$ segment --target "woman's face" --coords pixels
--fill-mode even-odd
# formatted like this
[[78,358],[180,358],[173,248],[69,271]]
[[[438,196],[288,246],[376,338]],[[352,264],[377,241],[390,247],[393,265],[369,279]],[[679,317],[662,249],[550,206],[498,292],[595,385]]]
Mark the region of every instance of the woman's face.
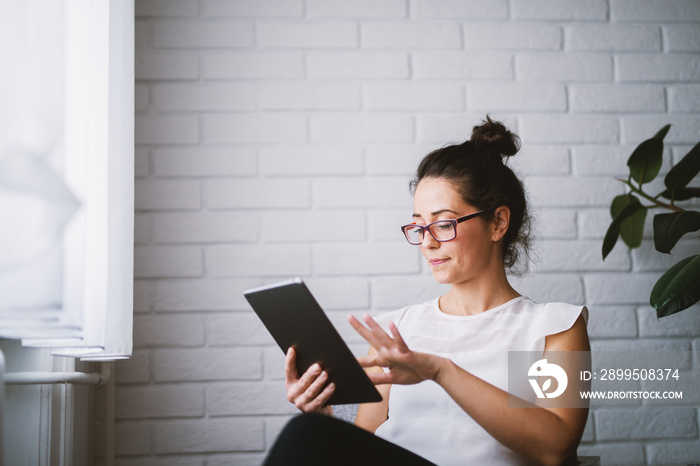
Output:
[[[494,240],[493,224],[480,216],[457,224],[456,238],[450,241],[438,242],[426,231],[420,248],[423,255],[428,262],[436,281],[445,284],[458,284],[483,275],[483,271],[494,264],[494,254],[501,252],[499,246]],[[414,196],[414,221],[420,225],[426,225],[438,220],[453,219],[479,211],[463,200],[451,182],[443,178],[424,178],[417,186]]]

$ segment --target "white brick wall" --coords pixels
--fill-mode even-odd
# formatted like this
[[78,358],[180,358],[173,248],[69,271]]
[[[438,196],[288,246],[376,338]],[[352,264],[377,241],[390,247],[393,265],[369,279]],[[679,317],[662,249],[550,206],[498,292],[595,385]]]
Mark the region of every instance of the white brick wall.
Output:
[[[303,277],[356,353],[365,352],[365,345],[345,322],[346,314],[387,310],[433,297],[446,289],[433,281],[417,251],[403,242],[397,226],[410,218],[412,203],[407,184],[421,156],[448,142],[461,142],[487,112],[503,120],[522,137],[523,151],[511,162],[523,174],[537,221],[537,262],[529,266],[535,273],[512,280],[518,290],[538,300],[561,300],[590,306],[589,332],[596,348],[700,348],[699,307],[659,322],[646,301],[650,287],[672,258],[659,258],[648,236],[641,248],[631,253],[619,245],[604,263],[600,258],[601,241],[609,222],[608,204],[623,188],[612,178],[627,175],[625,161],[636,145],[670,122],[666,154],[679,158],[700,139],[700,1],[689,0],[136,0],[136,216],[134,357],[117,365],[117,464],[196,466],[257,465],[294,409],[284,400],[282,354],[242,298],[242,290],[295,275]],[[605,464],[696,463],[700,457],[697,400],[674,413],[659,407],[594,408],[579,453],[601,455]],[[698,249],[698,240],[681,242],[675,256]]]

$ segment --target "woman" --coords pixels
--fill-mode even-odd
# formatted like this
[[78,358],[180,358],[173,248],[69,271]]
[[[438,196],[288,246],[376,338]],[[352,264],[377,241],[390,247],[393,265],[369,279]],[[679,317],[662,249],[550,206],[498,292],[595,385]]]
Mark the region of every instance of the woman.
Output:
[[[308,416],[313,422],[295,421],[284,431],[268,459],[270,465],[286,445],[286,464],[292,464],[295,445],[308,454],[324,444],[327,464],[357,464],[360,460],[346,456],[358,452],[376,463],[421,464],[425,459],[438,464],[564,464],[574,458],[586,421],[588,409],[532,406],[529,410],[510,407],[507,387],[508,351],[532,351],[539,355],[554,351],[589,351],[585,307],[559,303],[537,304],[519,294],[508,282],[506,269],[515,266],[519,253],[527,253],[529,218],[522,184],[503,160],[517,153],[520,140],[500,123],[489,119],[473,129],[471,139],[461,144],[444,147],[425,156],[410,187],[414,190],[414,223],[402,227],[408,242],[419,246],[437,282],[451,285],[448,293],[434,300],[381,315],[376,320],[364,315],[364,325],[350,315],[350,325],[371,344],[368,356],[359,359],[382,395],[384,402],[361,405],[354,424],[376,436],[362,434],[348,425],[335,430],[338,423],[319,416]],[[332,409],[323,405],[335,389],[317,364],[300,377],[296,375],[294,350],[290,350],[286,358],[287,396],[302,412],[332,414]],[[316,429],[315,435],[301,434],[305,428]]]

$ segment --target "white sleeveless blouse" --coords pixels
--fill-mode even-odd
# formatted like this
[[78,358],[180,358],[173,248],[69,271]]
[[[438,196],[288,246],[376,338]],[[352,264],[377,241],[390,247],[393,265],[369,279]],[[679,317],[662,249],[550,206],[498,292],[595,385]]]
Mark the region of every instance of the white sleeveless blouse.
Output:
[[[563,303],[538,304],[525,297],[518,297],[502,305],[479,314],[468,316],[456,316],[443,313],[439,308],[437,298],[426,303],[407,307],[393,312],[381,313],[376,320],[385,330],[391,320],[395,323],[408,346],[414,351],[429,353],[448,358],[467,371],[493,385],[507,391],[508,351],[544,351],[545,337],[569,329],[585,308]],[[392,385],[389,398],[389,418],[374,432],[379,436],[405,448],[441,466],[458,465],[525,465],[527,461],[499,443],[458,406],[440,386],[433,382],[426,381],[415,385]]]

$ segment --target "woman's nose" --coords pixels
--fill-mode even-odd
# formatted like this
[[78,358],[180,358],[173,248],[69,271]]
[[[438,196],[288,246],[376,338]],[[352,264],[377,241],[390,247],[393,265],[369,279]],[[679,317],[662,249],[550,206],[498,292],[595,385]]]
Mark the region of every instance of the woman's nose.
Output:
[[421,246],[422,248],[431,249],[438,247],[440,244],[432,235],[429,231],[425,231],[423,237],[423,241],[422,239]]

